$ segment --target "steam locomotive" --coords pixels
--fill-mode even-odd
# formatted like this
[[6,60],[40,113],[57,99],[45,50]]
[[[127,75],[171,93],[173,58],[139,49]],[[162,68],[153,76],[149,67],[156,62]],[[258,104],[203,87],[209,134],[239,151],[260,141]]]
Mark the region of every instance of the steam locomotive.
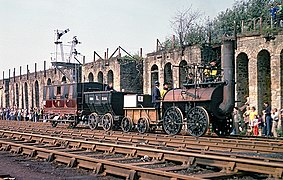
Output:
[[196,65],[183,67],[195,72],[195,79],[194,83],[185,83],[184,88],[172,89],[167,92],[161,101],[162,105],[160,116],[157,109],[152,107],[151,100],[151,96],[143,94],[134,94],[123,92],[103,91],[104,85],[96,82],[66,84],[44,86],[44,115],[48,117],[54,127],[60,122],[68,122],[70,127],[74,127],[81,122],[87,123],[91,129],[95,129],[101,126],[106,131],[114,129],[121,129],[125,132],[136,130],[141,133],[161,129],[170,135],[178,134],[184,128],[191,136],[201,136],[205,134],[211,123],[213,132],[220,136],[225,135],[229,135],[232,130],[233,121],[232,116],[235,101],[234,52],[234,41],[228,39],[223,42],[222,49],[222,58],[223,80],[219,81],[201,82],[197,80],[197,74],[203,70],[203,67]]

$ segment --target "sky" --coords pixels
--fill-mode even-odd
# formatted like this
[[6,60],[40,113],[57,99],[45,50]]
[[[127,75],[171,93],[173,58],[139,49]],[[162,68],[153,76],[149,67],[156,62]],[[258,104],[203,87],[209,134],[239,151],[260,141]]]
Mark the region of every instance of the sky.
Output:
[[[29,65],[30,72],[34,72],[34,64],[37,63],[37,70],[43,70],[43,61],[47,61],[47,68],[51,67],[51,59],[56,49],[54,44],[55,34],[55,30],[62,30],[69,29],[71,30],[62,37],[63,42],[71,41],[73,36],[76,36],[81,43],[76,47],[77,51],[86,57],[86,62],[91,62],[93,59],[93,52],[96,51],[103,57],[107,47],[110,55],[119,45],[132,54],[137,54],[140,48],[143,48],[143,57],[147,53],[154,52],[156,45],[156,38],[163,42],[166,37],[172,37],[173,31],[169,21],[176,15],[178,10],[183,10],[191,6],[195,10],[200,10],[204,16],[208,16],[212,18],[216,17],[218,13],[232,7],[235,0],[79,0],[0,0],[0,65],[0,79],[5,71],[5,77],[8,77],[8,70],[11,69],[11,77],[14,68],[16,68],[16,75],[19,75],[19,67],[22,66],[22,74],[26,74],[26,66]],[[64,48],[65,53],[69,52],[69,46]]]

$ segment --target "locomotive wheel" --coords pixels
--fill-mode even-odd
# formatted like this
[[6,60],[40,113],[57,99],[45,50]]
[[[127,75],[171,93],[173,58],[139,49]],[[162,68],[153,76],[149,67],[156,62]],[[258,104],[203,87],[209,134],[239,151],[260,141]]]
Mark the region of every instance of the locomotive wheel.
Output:
[[102,126],[105,131],[108,131],[112,129],[113,125],[113,118],[111,114],[109,113],[105,113],[107,114],[103,115],[101,120],[102,122]]
[[173,106],[169,108],[165,111],[163,118],[163,128],[166,133],[170,135],[174,135],[179,134],[182,128],[183,119],[183,115],[181,111],[178,107]]
[[131,131],[131,130],[133,126],[133,122],[131,118],[129,117],[124,117],[121,122],[121,127],[123,131],[123,132],[127,132]]
[[149,122],[147,118],[142,117],[138,120],[137,124],[137,128],[138,132],[143,134],[144,133],[148,131],[149,131]]
[[99,121],[99,117],[96,113],[92,113],[94,114],[89,115],[88,120],[88,125],[91,130],[93,130],[97,129]]
[[231,131],[232,133],[233,127],[233,122],[232,117],[226,117],[226,119],[225,120],[221,120],[213,119],[212,124],[212,128],[215,133],[219,136],[225,136],[230,135]]
[[206,110],[202,107],[197,106],[191,109],[190,109],[187,115],[187,130],[190,135],[198,137],[203,135],[206,133],[209,126],[209,116]]

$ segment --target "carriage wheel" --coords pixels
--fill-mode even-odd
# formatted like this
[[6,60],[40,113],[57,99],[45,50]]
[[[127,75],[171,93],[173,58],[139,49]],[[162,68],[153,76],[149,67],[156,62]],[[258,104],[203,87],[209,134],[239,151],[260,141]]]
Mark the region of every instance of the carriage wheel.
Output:
[[223,136],[230,135],[231,131],[232,133],[233,127],[233,122],[232,117],[225,117],[227,118],[223,120],[219,120],[215,118],[213,118],[212,124],[212,128],[215,133],[219,136]]
[[91,130],[93,130],[97,129],[99,121],[99,117],[98,114],[94,113],[93,112],[90,116],[89,114],[88,121],[88,125]]
[[181,129],[182,129],[183,121],[183,115],[181,111],[178,107],[173,106],[169,108],[165,111],[163,118],[163,128],[166,133],[170,135],[174,135],[180,133]]
[[73,116],[69,119],[71,120],[75,120],[71,122],[70,121],[68,128],[71,128],[72,129],[76,127],[78,123],[77,124],[76,117]]
[[103,115],[101,120],[102,122],[102,126],[105,131],[108,131],[112,129],[113,125],[113,116],[109,113],[105,113],[107,114]]
[[149,122],[147,118],[142,117],[138,120],[137,125],[137,129],[139,133],[144,133],[148,131],[149,129]]
[[202,107],[196,106],[189,110],[188,114],[187,115],[187,131],[188,131],[190,135],[199,137],[200,136],[204,135],[206,133],[209,126],[209,116],[206,110]]
[[58,123],[57,121],[51,121],[51,123],[52,127],[56,127]]
[[131,131],[131,130],[133,126],[133,122],[131,118],[129,117],[124,117],[121,122],[121,127],[124,132],[128,132]]

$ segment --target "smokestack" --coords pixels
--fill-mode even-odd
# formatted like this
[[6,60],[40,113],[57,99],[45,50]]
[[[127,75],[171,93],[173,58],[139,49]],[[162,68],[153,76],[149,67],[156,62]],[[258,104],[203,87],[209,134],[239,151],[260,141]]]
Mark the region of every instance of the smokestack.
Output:
[[29,78],[29,69],[27,64],[27,81]]
[[224,73],[224,80],[227,84],[224,88],[223,101],[221,105],[220,103],[220,110],[221,108],[224,113],[232,113],[235,103],[235,41],[231,39],[225,39],[223,40],[222,51],[222,65]]
[[35,63],[35,78],[37,78],[37,63]]

